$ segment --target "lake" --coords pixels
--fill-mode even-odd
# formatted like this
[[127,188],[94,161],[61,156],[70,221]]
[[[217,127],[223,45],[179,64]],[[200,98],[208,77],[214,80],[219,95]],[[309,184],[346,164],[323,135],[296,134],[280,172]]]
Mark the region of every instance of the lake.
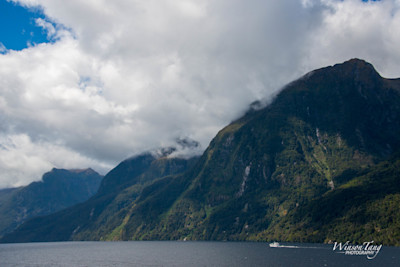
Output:
[[127,266],[400,266],[400,248],[394,247],[383,247],[375,258],[370,260],[365,256],[346,255],[333,250],[333,245],[321,244],[280,244],[282,247],[270,247],[268,243],[254,242],[210,242],[148,241],[131,241],[127,242],[63,242],[41,243],[0,244],[0,266]]

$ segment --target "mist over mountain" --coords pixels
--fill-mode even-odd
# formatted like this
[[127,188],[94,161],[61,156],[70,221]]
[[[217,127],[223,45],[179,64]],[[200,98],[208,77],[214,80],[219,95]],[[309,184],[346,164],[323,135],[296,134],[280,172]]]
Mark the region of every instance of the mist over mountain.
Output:
[[47,215],[78,203],[85,201],[97,192],[103,177],[91,169],[68,170],[55,168],[44,174],[41,181],[35,182],[23,187],[4,189],[0,190],[0,236],[13,230],[28,219],[39,216]]
[[381,77],[370,63],[358,59],[353,59],[343,63],[313,71],[288,85],[266,106],[255,103],[244,116],[231,123],[219,132],[199,159],[187,160],[167,157],[155,158],[151,155],[143,155],[123,162],[106,175],[97,194],[86,202],[46,217],[36,218],[20,226],[15,232],[3,237],[2,242],[78,240],[267,240],[307,242],[349,241],[354,242],[373,241],[387,245],[400,245],[400,209],[398,205],[400,197],[400,79],[386,79]]

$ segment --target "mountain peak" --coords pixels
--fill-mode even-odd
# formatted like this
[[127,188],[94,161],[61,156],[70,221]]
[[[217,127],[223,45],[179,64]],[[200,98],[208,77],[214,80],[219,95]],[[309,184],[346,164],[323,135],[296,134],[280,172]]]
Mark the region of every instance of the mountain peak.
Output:
[[371,72],[375,73],[379,75],[375,69],[372,64],[364,60],[356,58],[354,58],[340,64],[336,64],[335,63],[334,68],[340,68],[346,72],[346,73],[350,73],[353,74],[359,72]]
[[78,169],[71,169],[55,168],[51,168],[53,169],[45,174],[65,173],[81,174],[84,175],[99,175],[96,171],[89,167],[90,168]]
[[362,83],[366,84],[370,83],[374,84],[382,78],[376,70],[372,64],[364,60],[356,58],[354,58],[339,64],[333,65],[333,73],[341,76],[344,78],[349,78],[353,80],[357,83]]
[[96,193],[102,179],[102,176],[90,169],[76,171],[54,168],[49,172],[43,174],[41,181],[33,182],[26,186],[4,190],[0,190],[0,197],[1,201],[0,210],[0,236],[13,230],[28,219],[38,216],[47,215],[65,208],[69,207],[87,200]]
[[357,65],[364,66],[368,65],[372,66],[371,64],[366,61],[362,59],[357,58],[353,58],[351,59],[346,61],[342,63],[334,64],[337,65]]
[[[369,62],[358,59],[352,59],[343,63],[313,71],[285,87],[265,109],[258,101],[252,105],[253,110],[220,131],[195,165],[191,167],[181,159],[157,158],[150,154],[140,155],[124,161],[106,175],[98,193],[86,203],[53,215],[30,220],[13,233],[1,239],[2,242],[81,240],[260,240],[323,242],[329,240],[353,240],[358,243],[373,239],[386,244],[399,245],[398,241],[389,236],[398,236],[399,209],[397,204],[400,197],[399,169],[400,134],[400,83],[396,80],[383,79]],[[183,147],[194,143],[188,140],[178,141]],[[380,227],[380,231],[373,231],[375,225]]]
[[96,171],[91,168],[88,168],[84,169],[73,169],[67,170],[74,173],[79,173],[88,174],[86,175],[91,174],[99,174]]

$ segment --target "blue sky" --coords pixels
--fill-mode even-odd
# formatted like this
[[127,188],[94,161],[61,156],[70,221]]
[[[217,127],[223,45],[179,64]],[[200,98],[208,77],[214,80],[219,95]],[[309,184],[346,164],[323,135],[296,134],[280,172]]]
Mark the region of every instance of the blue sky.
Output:
[[28,9],[14,3],[4,0],[0,0],[0,42],[4,45],[6,49],[19,50],[26,48],[30,45],[37,44],[50,41],[47,38],[47,34],[44,29],[36,24],[35,20],[38,18],[46,19],[41,9],[37,8],[32,8]]

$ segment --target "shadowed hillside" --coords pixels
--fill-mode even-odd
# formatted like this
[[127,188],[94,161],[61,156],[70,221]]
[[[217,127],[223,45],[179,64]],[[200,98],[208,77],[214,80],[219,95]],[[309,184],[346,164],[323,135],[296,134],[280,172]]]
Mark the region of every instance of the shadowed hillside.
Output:
[[[145,184],[125,175],[122,168],[118,179],[102,184],[108,188],[101,189],[119,196],[97,204],[104,206],[116,201],[122,193],[124,202],[108,211],[110,215],[99,221],[98,207],[78,213],[85,204],[54,216],[33,220],[25,224],[12,234],[4,238],[2,242],[54,240],[178,240],[272,240],[306,242],[327,242],[331,240],[361,242],[373,240],[388,245],[399,245],[400,223],[398,201],[400,197],[399,151],[400,145],[400,79],[383,79],[368,62],[357,59],[353,59],[342,64],[316,70],[287,85],[267,107],[249,110],[243,117],[233,122],[218,133],[197,163],[183,174],[153,180]],[[63,227],[75,220],[70,214],[85,214],[65,232]]]
[[0,190],[0,236],[12,231],[18,226],[27,220],[33,217],[47,215],[78,203],[85,201],[95,194],[103,177],[91,169],[75,170],[54,169],[43,175],[42,181],[32,183],[27,186],[16,188],[6,189]]

